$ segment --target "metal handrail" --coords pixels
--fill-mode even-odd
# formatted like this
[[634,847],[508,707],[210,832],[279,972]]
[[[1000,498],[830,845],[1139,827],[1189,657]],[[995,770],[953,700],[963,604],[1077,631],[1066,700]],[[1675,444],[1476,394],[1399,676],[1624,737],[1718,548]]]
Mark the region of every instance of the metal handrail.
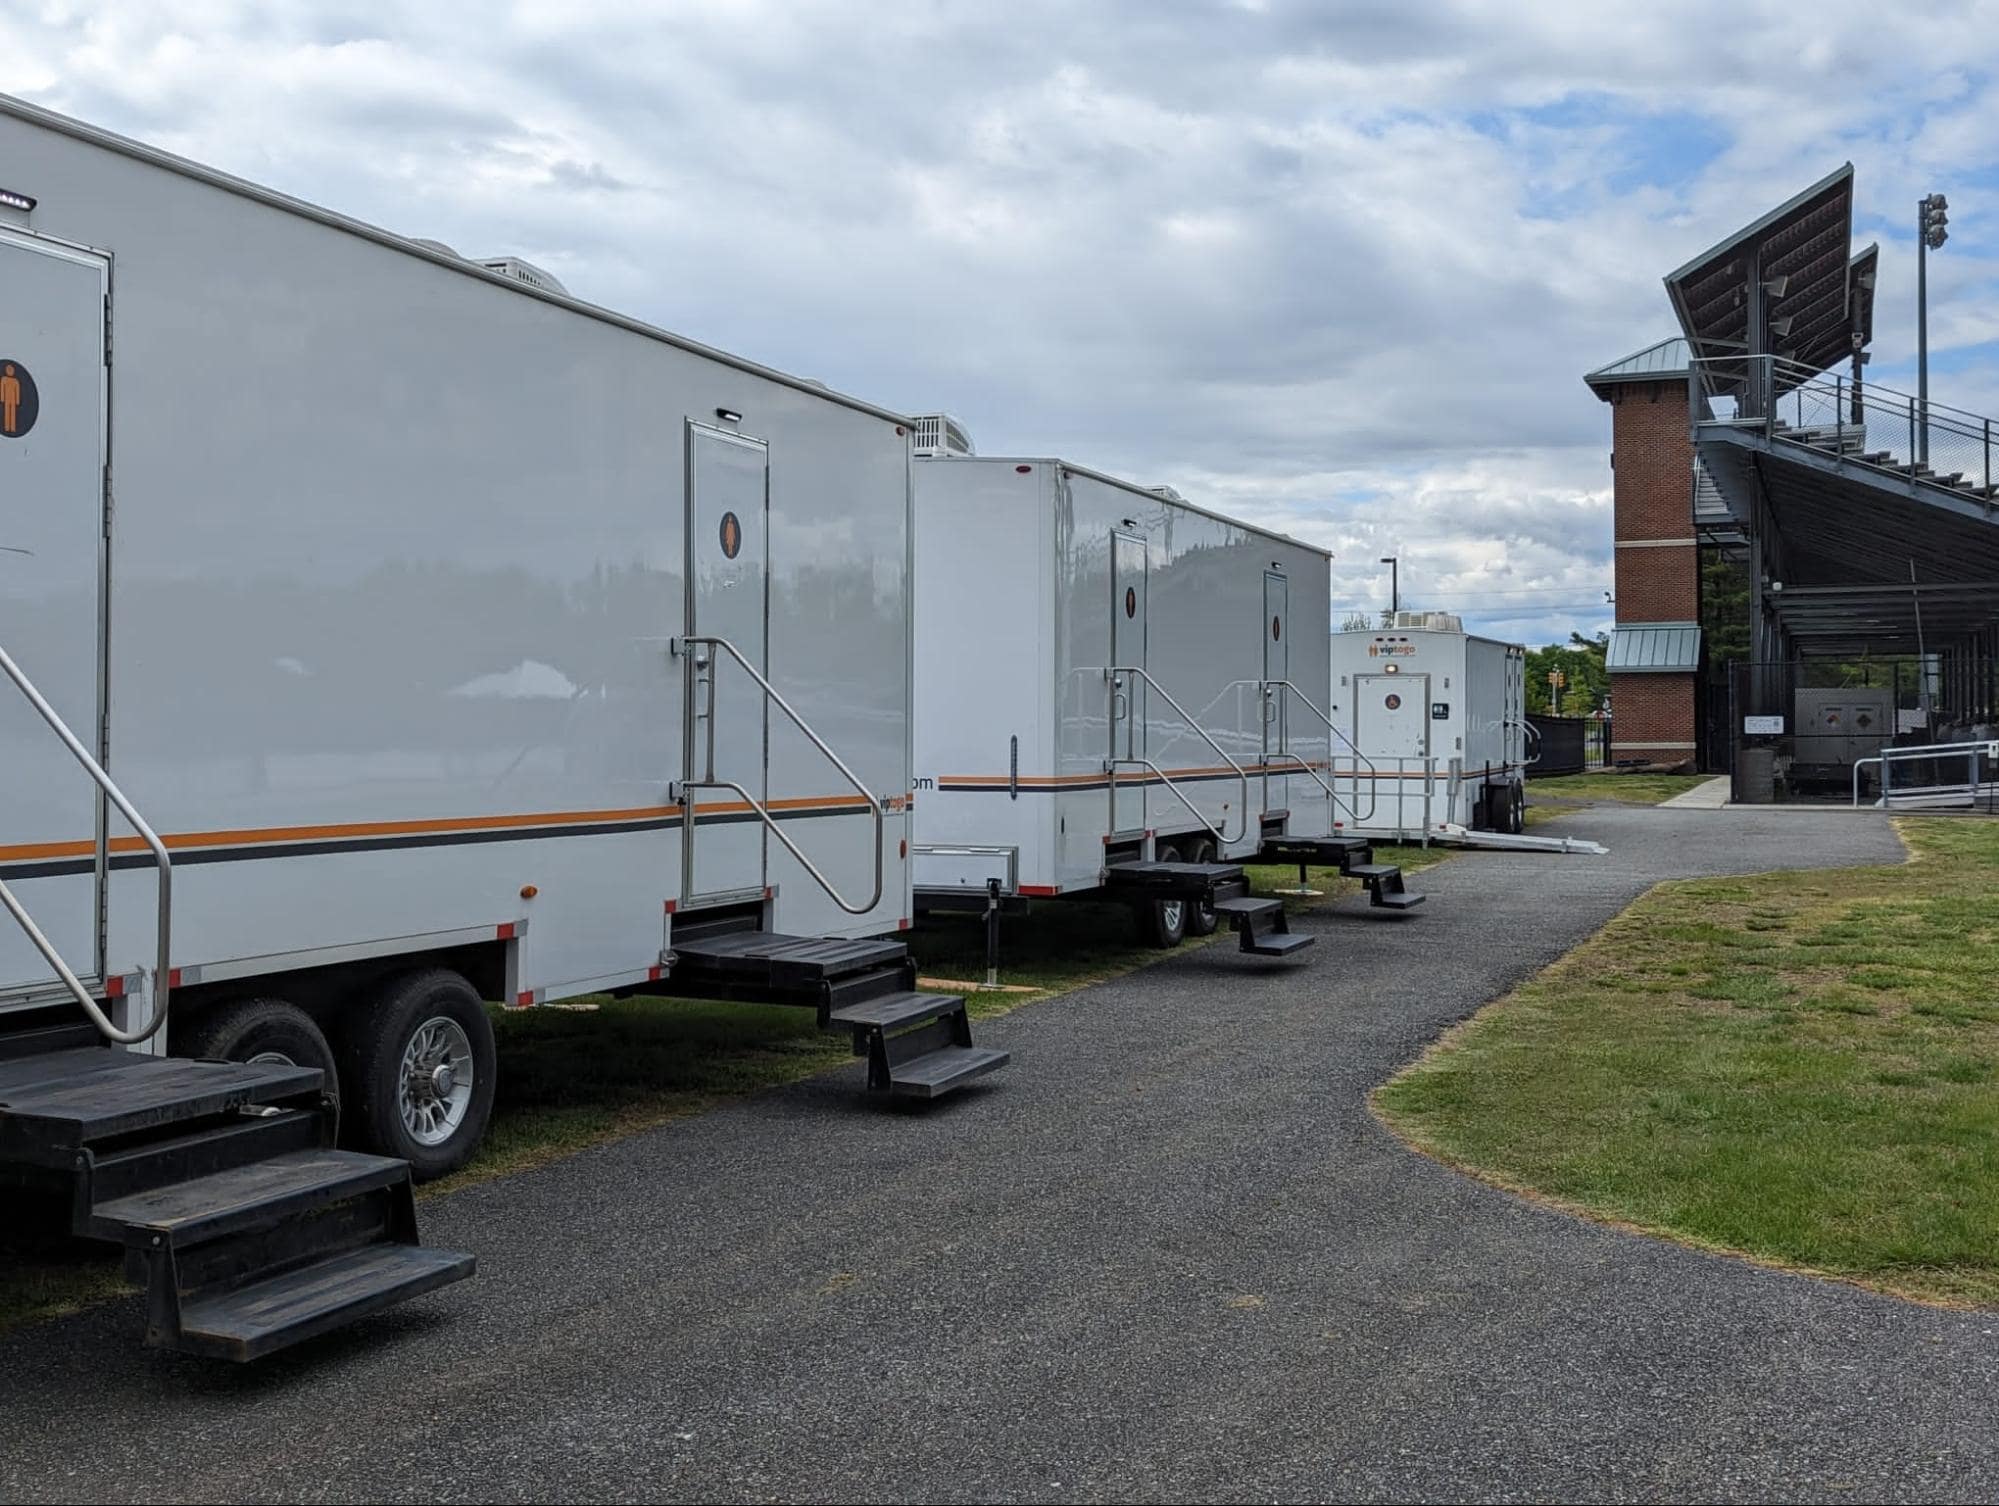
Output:
[[[728,639],[713,635],[690,635],[673,640],[673,652],[686,654],[688,683],[687,703],[691,715],[694,699],[694,678],[706,667],[706,707],[705,778],[680,780],[681,789],[718,788],[736,792],[814,881],[843,912],[860,916],[874,910],[883,894],[885,875],[885,832],[883,804],[840,757]],[[701,663],[690,650],[700,644],[727,652],[761,689],[765,695],[842,775],[866,802],[874,827],[873,889],[865,903],[853,905],[825,876],[782,829],[776,818],[741,784],[715,776],[715,678],[712,665]],[[690,852],[694,838],[694,809],[691,799],[683,802],[688,815],[683,847]]]
[[[1144,668],[1136,666],[1113,666],[1104,671],[1109,697],[1108,707],[1112,741],[1108,772],[1112,777],[1112,796],[1115,801],[1115,765],[1120,762],[1142,764],[1151,770],[1213,836],[1222,847],[1246,837],[1249,799],[1249,774]],[[1121,759],[1115,754],[1117,678],[1120,674],[1136,676],[1158,693],[1224,762],[1238,774],[1242,828],[1232,840],[1225,835],[1225,824],[1219,828],[1200,813],[1172,779],[1148,759],[1129,756]]]
[[1523,744],[1523,768],[1538,764],[1542,755],[1544,741],[1542,731],[1530,721],[1523,721],[1509,723],[1521,727],[1525,737],[1532,740],[1533,750],[1530,756]]
[[150,849],[157,865],[158,898],[156,964],[149,991],[150,1020],[142,1030],[122,1030],[104,1013],[10,889],[0,881],[0,901],[104,1037],[112,1043],[130,1045],[148,1040],[166,1024],[170,1001],[171,857],[160,838],[6,651],[0,647],[0,667],[82,767]]
[[1889,768],[1892,763],[1923,761],[1943,757],[1966,756],[1970,761],[1970,778],[1966,786],[1973,800],[1982,782],[1977,777],[1977,759],[1982,756],[1999,759],[1999,741],[1988,739],[1976,741],[1883,748],[1880,754],[1861,757],[1855,761],[1852,778],[1852,806],[1861,806],[1861,770],[1869,764],[1880,766],[1881,793],[1876,805],[1886,809],[1892,798]]
[[[1330,736],[1347,746],[1354,758],[1353,798],[1345,804],[1350,818],[1358,824],[1372,820],[1378,798],[1378,770],[1373,761],[1360,751],[1354,741],[1341,731],[1326,712],[1321,710],[1296,684],[1287,679],[1259,682],[1266,690],[1273,687],[1287,689],[1326,726]],[[1359,768],[1364,763],[1369,771],[1369,800],[1367,812],[1363,815],[1358,808]],[[1322,784],[1337,804],[1338,799],[1331,786],[1321,780]]]
[[[1878,462],[1836,448],[1835,459],[1913,480],[1935,481],[1914,473],[1929,466],[1935,440],[1953,443],[1966,468],[1953,474],[1975,478],[1974,491],[1988,495],[1999,481],[1999,428],[1990,417],[1927,400],[1872,382],[1853,383],[1848,378],[1767,354],[1753,357],[1746,354],[1697,358],[1690,362],[1690,403],[1694,426],[1757,427],[1769,439],[1790,437],[1778,428],[1785,398],[1796,398],[1799,429],[1832,435],[1836,445],[1844,447],[1846,432],[1867,433],[1871,420],[1892,420],[1898,431],[1906,424],[1907,460]],[[1703,404],[1716,395],[1735,397],[1738,411],[1731,419],[1702,418]],[[1815,403],[1830,404],[1831,420],[1807,425],[1802,411],[1808,394]],[[1776,391],[1780,379],[1791,384],[1782,395]],[[1761,374],[1761,383],[1751,381],[1752,373]],[[1848,418],[1849,406],[1860,411]]]

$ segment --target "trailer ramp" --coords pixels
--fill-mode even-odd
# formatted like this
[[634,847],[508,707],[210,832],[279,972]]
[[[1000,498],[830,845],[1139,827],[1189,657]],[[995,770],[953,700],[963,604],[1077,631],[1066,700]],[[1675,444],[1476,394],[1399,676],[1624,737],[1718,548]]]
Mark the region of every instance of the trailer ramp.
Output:
[[1609,849],[1602,844],[1591,840],[1564,836],[1540,836],[1471,829],[1456,823],[1439,822],[1432,825],[1428,834],[1428,841],[1472,848],[1566,854],[1607,855]]
[[203,1061],[147,1056],[109,1048],[88,1023],[18,1033],[0,1042],[0,1178],[68,1186],[72,1234],[125,1247],[127,1276],[146,1286],[148,1344],[238,1362],[261,1357],[474,1274],[474,1256],[419,1246],[408,1162],[334,1149],[334,1114],[318,1070],[285,1064]]

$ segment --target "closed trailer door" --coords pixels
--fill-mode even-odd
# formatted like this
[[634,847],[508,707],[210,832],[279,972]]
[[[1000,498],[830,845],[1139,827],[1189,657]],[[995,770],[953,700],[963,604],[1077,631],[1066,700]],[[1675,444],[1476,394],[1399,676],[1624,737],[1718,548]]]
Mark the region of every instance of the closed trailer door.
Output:
[[1376,823],[1391,822],[1400,828],[1422,825],[1423,784],[1430,747],[1430,712],[1427,675],[1364,674],[1355,677],[1355,742],[1373,764],[1372,773],[1377,782]]
[[[1146,683],[1138,675],[1119,676],[1111,700],[1112,787],[1111,796],[1111,826],[1114,834],[1141,833],[1146,826],[1146,780],[1149,773],[1139,761],[1147,758],[1146,716]],[[1144,538],[1116,532],[1112,537],[1112,664],[1117,667],[1146,668],[1147,576],[1147,547]]]
[[[768,451],[763,442],[697,424],[688,425],[687,632],[691,636],[725,639],[757,673],[768,676]],[[682,904],[759,896],[766,882],[766,829],[748,803],[767,804],[767,700],[762,688],[725,649],[696,649],[713,655],[705,696],[698,691],[686,717],[687,779],[728,781],[742,789],[696,788],[697,814],[685,833]]]
[[[84,745],[103,759],[103,550],[105,531],[107,266],[100,258],[0,231],[0,644]],[[100,973],[102,804],[97,788],[14,684],[0,678],[0,873],[70,969],[86,979]],[[49,991],[57,975],[11,918],[0,912],[0,1004]]]
[[[1288,584],[1285,576],[1277,572],[1265,572],[1262,626],[1263,671],[1262,748],[1264,764],[1288,764],[1290,693],[1284,683],[1289,680]],[[1287,802],[1286,776],[1265,774],[1265,810],[1284,808]]]

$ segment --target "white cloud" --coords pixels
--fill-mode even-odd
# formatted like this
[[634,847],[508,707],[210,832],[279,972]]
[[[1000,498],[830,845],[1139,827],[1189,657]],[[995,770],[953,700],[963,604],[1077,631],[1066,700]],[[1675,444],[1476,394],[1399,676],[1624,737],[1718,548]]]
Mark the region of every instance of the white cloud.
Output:
[[1668,7],[1373,3],[902,5],[734,0],[653,12],[598,1],[513,8],[192,1],[169,8],[47,5],[0,14],[0,87],[330,206],[478,254],[517,253],[549,266],[578,294],[906,410],[952,409],[988,449],[1059,452],[1303,534],[1337,550],[1335,608],[1387,597],[1381,554],[1399,555],[1406,600],[1478,610],[1534,638],[1594,624],[1610,578],[1608,420],[1579,374],[1671,330],[1661,274],[1849,157],[1859,169],[1860,235],[1885,238],[1875,376],[1893,382],[1912,352],[1912,203],[1924,190],[1953,187],[1953,241],[1933,262],[1935,350],[1955,363],[1939,399],[1999,408],[1999,214],[1979,200],[1999,187],[1998,30],[1980,7],[1815,6],[1802,32],[1796,7],[1714,0]]

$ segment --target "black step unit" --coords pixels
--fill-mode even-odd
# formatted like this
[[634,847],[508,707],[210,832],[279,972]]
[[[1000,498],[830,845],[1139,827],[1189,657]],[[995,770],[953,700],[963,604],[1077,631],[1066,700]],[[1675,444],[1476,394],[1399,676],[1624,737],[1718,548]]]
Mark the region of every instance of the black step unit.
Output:
[[865,996],[879,980],[912,987],[915,975],[906,948],[899,942],[875,939],[810,938],[763,931],[735,931],[674,940],[670,992],[740,1001],[793,1004],[825,1010],[834,992],[853,993],[857,987]]
[[1245,879],[1240,864],[1148,861],[1114,863],[1105,870],[1104,887],[1114,892],[1157,899],[1177,898],[1205,902],[1211,898],[1218,887]]
[[128,1275],[147,1285],[148,1343],[230,1360],[252,1359],[473,1273],[473,1256],[418,1248],[409,1165],[399,1159],[356,1155],[331,1148],[332,1117],[316,1069],[154,1057],[99,1047],[82,1047],[0,1062],[0,1162],[64,1170],[71,1180],[71,1233],[124,1245]]
[[1282,900],[1241,894],[1217,899],[1213,906],[1217,915],[1227,917],[1238,931],[1241,951],[1258,955],[1281,956],[1312,946],[1315,938],[1309,935],[1290,932]]
[[1368,863],[1352,865],[1345,870],[1349,876],[1360,878],[1367,886],[1372,906],[1406,911],[1424,903],[1425,896],[1407,892],[1404,874],[1398,866]]
[[1350,836],[1266,843],[1260,855],[1267,861],[1293,862],[1338,868],[1342,875],[1360,880],[1368,891],[1371,906],[1405,912],[1423,904],[1426,896],[1408,892],[1404,872],[1396,865],[1375,863],[1371,842]]
[[669,994],[816,1007],[823,1028],[850,1030],[855,1054],[869,1059],[868,1089],[885,1095],[926,1098],[938,1097],[1006,1063],[1008,1053],[973,1047],[967,1005],[962,997],[917,991],[915,964],[902,942],[880,939],[811,938],[736,929],[674,938],[674,965],[657,990]]

